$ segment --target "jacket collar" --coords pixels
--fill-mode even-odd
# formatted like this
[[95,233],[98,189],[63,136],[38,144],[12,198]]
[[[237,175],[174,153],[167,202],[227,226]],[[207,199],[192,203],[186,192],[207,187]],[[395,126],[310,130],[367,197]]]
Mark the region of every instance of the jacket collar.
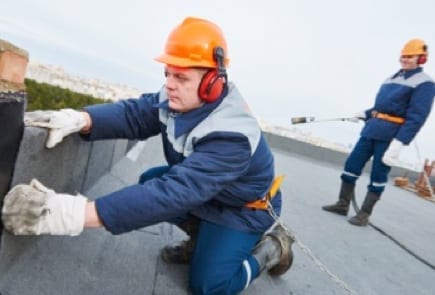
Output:
[[395,74],[394,74],[392,78],[395,78],[399,76],[403,76],[405,80],[417,73],[422,72],[423,69],[421,67],[417,67],[417,68],[412,70],[406,71],[400,70]]
[[169,107],[169,102],[164,89],[160,90],[161,102],[153,106],[162,109],[168,112],[169,116],[174,118],[175,124],[175,132],[174,136],[176,138],[191,131],[195,127],[211,113],[225,98],[228,94],[228,90],[225,90],[221,97],[214,102],[210,103],[205,103],[197,109],[192,110],[188,112],[182,113],[172,111]]

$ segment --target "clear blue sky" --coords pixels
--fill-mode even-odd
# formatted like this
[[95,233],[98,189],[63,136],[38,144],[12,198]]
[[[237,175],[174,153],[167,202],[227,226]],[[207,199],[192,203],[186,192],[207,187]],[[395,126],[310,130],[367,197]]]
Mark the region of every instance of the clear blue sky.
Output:
[[[70,73],[131,85],[145,91],[157,91],[163,82],[162,66],[151,59],[161,52],[167,36],[171,29],[189,15],[207,18],[221,26],[227,38],[231,63],[229,70],[230,78],[235,81],[258,117],[271,123],[290,127],[290,117],[314,115],[323,118],[346,116],[371,106],[378,88],[386,77],[399,69],[398,59],[401,48],[406,41],[416,37],[423,38],[428,44],[430,53],[435,52],[435,0],[402,1],[384,0],[351,1],[339,0],[326,1],[258,0],[185,1],[169,0],[150,1],[134,0],[124,1],[98,0],[54,1],[2,0],[0,16],[0,37],[28,50],[31,58],[42,63],[60,65]],[[335,141],[353,142],[357,137],[361,125],[349,123],[321,123],[296,127],[304,131]],[[417,139],[422,156],[435,159],[435,139],[431,134],[435,128],[435,116],[434,111]],[[435,77],[435,59],[430,55],[425,71]],[[411,148],[410,157],[416,157],[415,148]]]

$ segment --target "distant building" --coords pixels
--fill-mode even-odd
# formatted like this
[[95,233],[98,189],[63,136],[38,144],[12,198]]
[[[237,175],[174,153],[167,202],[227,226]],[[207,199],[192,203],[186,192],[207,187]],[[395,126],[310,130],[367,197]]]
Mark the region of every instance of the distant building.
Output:
[[26,78],[34,80],[40,83],[45,83],[74,91],[76,92],[94,96],[94,97],[112,101],[116,101],[123,98],[137,97],[142,93],[137,89],[124,85],[114,83],[110,83],[91,78],[83,78],[69,74],[60,66],[48,65],[44,65],[34,61],[30,61],[27,67]]

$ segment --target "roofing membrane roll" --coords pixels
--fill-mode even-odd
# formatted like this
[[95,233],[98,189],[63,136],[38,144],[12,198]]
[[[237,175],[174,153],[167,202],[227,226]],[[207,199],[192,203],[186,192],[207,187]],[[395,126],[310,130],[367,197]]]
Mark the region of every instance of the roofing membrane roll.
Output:
[[[16,157],[21,139],[23,130],[23,119],[26,97],[25,92],[4,92],[0,91],[0,203],[2,203],[3,199],[9,188]],[[2,226],[0,222],[0,230],[2,230]]]

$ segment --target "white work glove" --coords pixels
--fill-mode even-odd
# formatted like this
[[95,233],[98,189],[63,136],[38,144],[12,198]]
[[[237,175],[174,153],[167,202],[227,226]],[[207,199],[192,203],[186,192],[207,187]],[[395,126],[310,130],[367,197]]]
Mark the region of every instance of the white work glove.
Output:
[[365,112],[361,111],[356,113],[351,117],[348,120],[352,122],[357,123],[361,121],[365,121],[366,119],[366,117]]
[[16,235],[39,235],[43,234],[60,235],[68,235],[73,236],[78,235],[83,231],[85,218],[85,211],[87,202],[87,198],[81,195],[74,196],[66,194],[59,194],[43,185],[34,178],[29,185],[22,184],[14,186],[5,197],[2,212],[2,218],[4,226],[7,230]]
[[392,166],[399,166],[400,162],[399,160],[399,156],[401,151],[405,145],[397,139],[393,139],[384,154],[382,160],[385,165]]
[[62,109],[58,111],[38,111],[26,112],[24,116],[24,122],[26,126],[40,127],[49,128],[49,136],[45,146],[48,148],[53,148],[57,143],[61,142],[64,137],[68,135],[79,131],[86,126],[86,120],[85,116],[82,112],[76,111],[72,109]]

